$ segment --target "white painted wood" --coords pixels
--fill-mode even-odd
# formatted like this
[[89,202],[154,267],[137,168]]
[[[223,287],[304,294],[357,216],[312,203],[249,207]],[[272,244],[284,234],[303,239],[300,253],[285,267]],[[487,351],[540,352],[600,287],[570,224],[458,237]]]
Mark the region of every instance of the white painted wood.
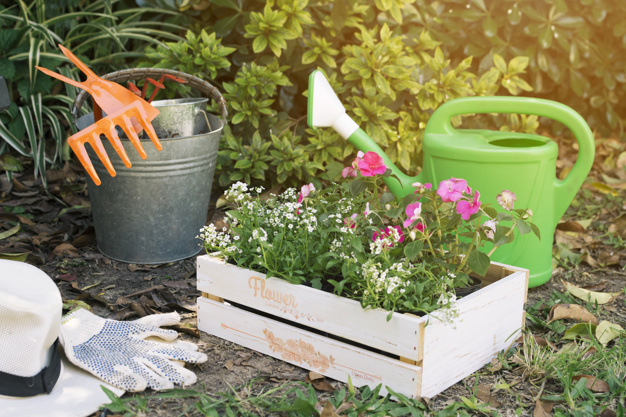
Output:
[[[422,396],[430,398],[476,371],[489,362],[500,351],[508,348],[519,336],[523,322],[525,297],[528,283],[528,272],[522,269],[458,301],[458,307],[462,321],[456,324],[456,328],[439,320],[431,319],[425,328],[422,391]],[[435,318],[439,314],[435,312],[429,316]],[[423,316],[420,320],[427,319]]]
[[393,390],[413,398],[419,396],[420,367],[374,353],[267,318],[248,312],[227,304],[218,302],[202,297],[198,299],[198,329],[304,368],[317,372],[339,381],[347,382],[349,376],[356,387],[367,385],[373,388],[382,383],[383,388],[380,395],[386,395],[387,390],[383,387],[388,386]]
[[[386,322],[387,311],[379,310],[363,310],[358,302],[303,286],[297,286],[275,278],[266,279],[264,275],[231,265],[226,265],[220,260],[204,256],[198,258],[198,289],[218,299],[214,301],[203,297],[198,300],[198,329],[344,382],[350,374],[354,384],[375,386],[381,383],[400,393],[413,397],[432,397],[484,366],[500,351],[507,348],[516,338],[523,323],[524,313],[523,308],[528,288],[528,271],[524,269],[493,263],[486,277],[487,286],[457,302],[462,320],[454,326],[435,319],[442,313],[436,312],[424,317],[395,314],[390,322]],[[355,341],[417,362],[421,367],[380,355],[286,324],[222,303],[222,298],[284,319]]]
[[[277,278],[268,278],[263,274],[225,263],[220,259],[202,256],[197,259],[197,277],[199,290],[294,322],[326,332],[387,352],[414,360],[419,360],[419,322],[400,314],[394,314],[389,322],[386,320],[388,312],[381,309],[373,309],[363,310],[359,302],[301,285],[294,285]],[[396,335],[405,336],[400,338]]]

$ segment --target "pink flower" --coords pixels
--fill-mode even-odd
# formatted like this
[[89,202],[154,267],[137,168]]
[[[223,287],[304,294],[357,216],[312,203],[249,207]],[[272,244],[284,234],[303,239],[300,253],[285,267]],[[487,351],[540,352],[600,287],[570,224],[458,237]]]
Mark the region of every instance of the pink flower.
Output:
[[349,217],[345,217],[343,220],[344,224],[345,225],[350,228],[353,229],[356,227],[356,223],[355,221],[358,215],[357,213],[353,214]]
[[426,189],[430,189],[432,188],[432,184],[430,183],[423,184],[419,182],[416,182],[411,185],[415,188],[414,194],[415,193],[421,193],[425,191]]
[[364,214],[365,217],[369,216],[369,215],[371,212],[369,206],[369,202],[366,203],[366,208],[363,214]]
[[413,223],[420,218],[422,207],[422,203],[418,202],[407,205],[405,212],[408,217],[403,224],[406,229]]
[[480,193],[477,191],[475,191],[473,201],[462,200],[457,203],[457,213],[462,215],[463,220],[469,220],[470,216],[478,212],[480,208],[481,203],[479,200]]
[[347,166],[349,167],[345,167],[342,171],[342,176],[343,178],[347,178],[348,176],[355,177],[357,176],[357,170],[352,167],[353,166]]
[[303,185],[301,189],[301,192],[298,199],[298,203],[301,203],[310,193],[315,191],[315,188],[313,182],[309,184]]
[[362,175],[368,177],[383,174],[387,169],[383,159],[379,155],[374,152],[368,151],[364,156],[362,160],[358,161],[358,166]]
[[468,194],[470,190],[465,179],[450,178],[450,179],[442,181],[439,185],[437,192],[437,196],[438,194],[444,202],[454,202],[460,199],[465,191]]
[[342,170],[342,176],[343,178],[347,178],[348,176],[355,177],[357,176],[357,170],[359,162],[361,161],[364,155],[365,154],[361,151],[357,151],[357,156],[353,161],[350,166],[346,167]]
[[488,228],[488,230],[485,230],[485,234],[488,239],[493,239],[496,229],[496,225],[497,225],[496,221],[492,220],[487,220],[481,225],[484,227]]
[[403,242],[405,237],[401,230],[400,226],[393,226],[389,227],[389,226],[384,229],[380,229],[380,235],[378,232],[374,232],[373,235],[373,241],[375,241],[379,239],[384,239],[388,237],[392,236],[393,232],[392,228],[396,230],[399,236],[398,243],[402,243]]
[[498,202],[504,209],[509,211],[513,209],[514,205],[514,203],[516,200],[516,195],[512,192],[508,190],[503,190],[497,197]]

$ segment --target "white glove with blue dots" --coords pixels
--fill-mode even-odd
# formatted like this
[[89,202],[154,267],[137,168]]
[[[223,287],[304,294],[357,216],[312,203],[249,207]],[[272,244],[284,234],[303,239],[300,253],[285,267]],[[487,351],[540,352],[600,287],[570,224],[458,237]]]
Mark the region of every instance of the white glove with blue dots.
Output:
[[195,344],[184,341],[175,341],[178,335],[177,331],[161,329],[160,326],[174,325],[180,322],[180,316],[176,313],[160,314],[147,316],[138,320],[126,322],[104,319],[84,309],[79,309],[63,317],[60,335],[60,339],[67,357],[74,364],[118,388],[132,392],[142,391],[149,387],[155,390],[171,389],[176,385],[187,386],[196,382],[196,375],[178,362],[201,363],[207,361],[207,356],[199,351]]

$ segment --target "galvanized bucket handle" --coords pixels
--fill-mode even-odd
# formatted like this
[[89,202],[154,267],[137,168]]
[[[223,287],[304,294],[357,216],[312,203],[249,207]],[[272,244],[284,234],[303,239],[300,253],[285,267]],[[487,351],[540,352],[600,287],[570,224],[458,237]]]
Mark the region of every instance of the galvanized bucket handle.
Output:
[[[223,124],[226,124],[228,115],[226,101],[217,88],[208,82],[189,74],[182,72],[173,70],[156,68],[135,68],[117,71],[109,73],[101,77],[107,80],[122,83],[130,81],[148,78],[158,79],[165,74],[171,75],[186,81],[186,85],[200,91],[205,96],[213,100],[218,104],[222,118]],[[75,123],[80,115],[80,109],[88,94],[84,89],[77,96],[71,111]]]

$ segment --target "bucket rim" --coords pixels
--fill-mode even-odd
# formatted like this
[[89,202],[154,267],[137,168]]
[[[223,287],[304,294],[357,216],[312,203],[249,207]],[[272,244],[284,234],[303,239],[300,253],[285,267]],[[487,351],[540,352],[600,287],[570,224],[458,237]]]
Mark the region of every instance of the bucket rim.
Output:
[[208,98],[202,97],[195,98],[181,98],[161,100],[156,100],[150,103],[155,107],[163,107],[167,106],[171,107],[178,106],[193,104],[201,103],[205,102],[208,103]]

